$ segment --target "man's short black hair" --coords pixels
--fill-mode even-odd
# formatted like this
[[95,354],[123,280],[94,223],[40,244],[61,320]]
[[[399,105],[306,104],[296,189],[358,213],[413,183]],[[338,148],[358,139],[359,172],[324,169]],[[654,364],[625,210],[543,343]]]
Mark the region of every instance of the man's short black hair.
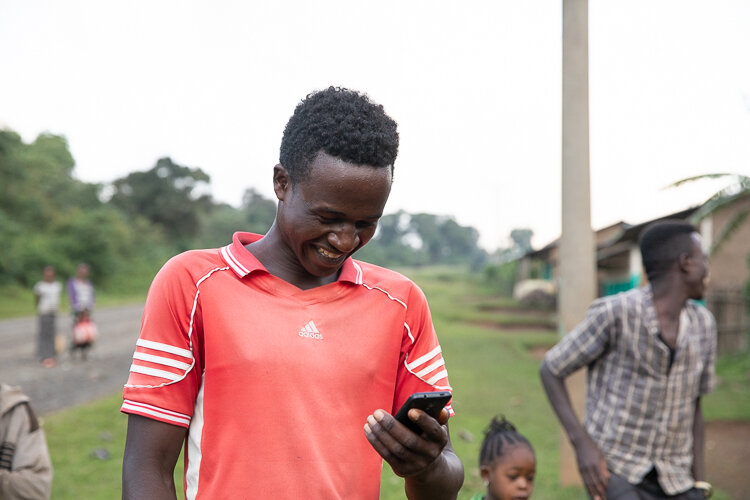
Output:
[[311,93],[298,104],[284,131],[280,149],[280,163],[288,172],[292,182],[304,179],[315,156],[321,151],[329,155],[350,163],[379,167],[391,167],[391,173],[398,151],[399,139],[396,122],[385,113],[383,106],[372,102],[366,95],[344,88],[330,87],[324,90]]
[[642,257],[643,266],[649,281],[658,279],[669,271],[683,253],[690,253],[692,249],[692,242],[690,235],[699,231],[695,226],[683,220],[667,219],[649,224],[640,235],[639,244]]

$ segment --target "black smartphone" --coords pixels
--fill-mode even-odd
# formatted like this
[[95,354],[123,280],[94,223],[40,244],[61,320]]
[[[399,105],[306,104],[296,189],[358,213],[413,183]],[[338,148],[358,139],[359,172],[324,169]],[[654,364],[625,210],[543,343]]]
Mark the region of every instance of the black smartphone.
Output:
[[408,413],[410,409],[415,408],[422,410],[432,417],[437,419],[442,409],[452,397],[451,393],[447,391],[437,391],[435,392],[422,392],[411,394],[396,414],[395,418],[409,429],[418,434],[422,435],[422,429],[414,422],[408,418]]

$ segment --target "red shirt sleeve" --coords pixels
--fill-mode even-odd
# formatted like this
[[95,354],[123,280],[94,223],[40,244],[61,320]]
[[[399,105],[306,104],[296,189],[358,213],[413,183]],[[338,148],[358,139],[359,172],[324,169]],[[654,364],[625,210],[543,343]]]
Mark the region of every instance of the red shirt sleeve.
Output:
[[200,342],[202,327],[199,300],[199,285],[201,277],[192,275],[185,262],[187,257],[183,254],[168,261],[154,279],[149,291],[143,315],[140,335],[137,342],[128,380],[123,391],[122,412],[136,414],[168,423],[188,428],[201,384]]
[[[424,293],[414,284],[407,305],[407,309],[397,377],[396,388],[392,412],[396,412],[410,395],[415,392],[452,391],[448,378],[448,374],[442,352],[433,324],[430,311]],[[446,406],[450,416],[454,415],[450,401]]]

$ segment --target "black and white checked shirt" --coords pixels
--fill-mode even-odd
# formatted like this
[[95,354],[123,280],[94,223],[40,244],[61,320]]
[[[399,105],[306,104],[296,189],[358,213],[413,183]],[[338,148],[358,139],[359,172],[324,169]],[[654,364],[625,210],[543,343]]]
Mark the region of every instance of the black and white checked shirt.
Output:
[[679,493],[692,487],[694,481],[691,474],[693,437],[692,430],[696,399],[712,391],[715,383],[716,328],[713,316],[705,307],[690,300],[682,310],[674,359],[670,368],[670,349],[659,337],[659,326],[650,285],[613,296],[598,299],[592,303],[583,321],[546,354],[545,361],[552,373],[559,377],[565,377],[584,366],[588,366],[584,427],[606,456],[609,468],[635,485],[639,483],[652,467],[656,468],[662,488],[669,494]]

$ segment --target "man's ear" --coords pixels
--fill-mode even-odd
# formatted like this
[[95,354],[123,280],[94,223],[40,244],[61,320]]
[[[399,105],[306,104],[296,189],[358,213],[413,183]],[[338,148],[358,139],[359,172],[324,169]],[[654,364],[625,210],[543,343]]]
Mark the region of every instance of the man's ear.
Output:
[[283,201],[291,189],[291,179],[286,169],[281,164],[277,164],[274,168],[273,173],[273,179],[274,191],[278,200]]
[[680,272],[687,272],[689,265],[690,255],[687,253],[681,253],[678,258],[677,262],[679,267]]

